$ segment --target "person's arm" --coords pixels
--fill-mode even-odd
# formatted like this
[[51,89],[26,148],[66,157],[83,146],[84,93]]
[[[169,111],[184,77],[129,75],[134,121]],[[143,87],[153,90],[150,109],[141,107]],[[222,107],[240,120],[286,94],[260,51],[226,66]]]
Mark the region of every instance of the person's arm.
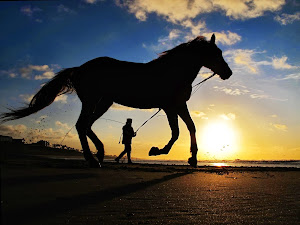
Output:
[[135,133],[132,127],[131,128],[131,136],[134,137],[136,136],[136,131]]

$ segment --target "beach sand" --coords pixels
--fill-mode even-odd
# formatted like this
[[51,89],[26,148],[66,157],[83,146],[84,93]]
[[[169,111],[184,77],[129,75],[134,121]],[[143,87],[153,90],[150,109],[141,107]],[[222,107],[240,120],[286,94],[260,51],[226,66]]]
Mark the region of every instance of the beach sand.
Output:
[[75,224],[196,224],[300,224],[300,169],[244,168],[228,168],[206,167],[195,169],[185,166],[146,165],[136,164],[131,165],[123,164],[105,163],[101,169],[89,169],[83,160],[66,160],[50,159],[45,156],[23,155],[15,154],[11,155],[1,154],[1,212],[2,224]]

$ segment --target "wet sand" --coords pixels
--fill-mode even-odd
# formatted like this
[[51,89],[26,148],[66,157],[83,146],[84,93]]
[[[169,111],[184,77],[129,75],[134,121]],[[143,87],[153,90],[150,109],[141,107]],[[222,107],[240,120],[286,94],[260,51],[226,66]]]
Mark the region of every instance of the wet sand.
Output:
[[34,155],[20,155],[6,156],[1,155],[1,212],[2,224],[144,224],[300,224],[300,169],[254,168],[228,168],[206,167],[195,169],[185,166],[144,165],[136,164],[131,165],[121,164],[105,163],[101,169],[88,169],[84,161],[72,160],[56,160]]

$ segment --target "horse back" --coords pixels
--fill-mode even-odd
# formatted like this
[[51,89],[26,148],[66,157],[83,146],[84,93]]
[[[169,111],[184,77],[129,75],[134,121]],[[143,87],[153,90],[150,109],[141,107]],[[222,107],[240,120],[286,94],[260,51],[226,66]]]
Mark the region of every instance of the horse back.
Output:
[[[169,67],[157,66],[152,63],[139,63],[122,61],[108,57],[100,57],[87,62],[79,67],[76,80],[76,90],[79,97],[84,95],[89,97],[110,96],[115,102],[126,105],[139,108],[147,108],[156,105],[157,102],[169,102],[178,98],[183,90],[183,82],[173,78],[167,75],[174,75],[174,71]],[[132,100],[138,104],[131,105]]]

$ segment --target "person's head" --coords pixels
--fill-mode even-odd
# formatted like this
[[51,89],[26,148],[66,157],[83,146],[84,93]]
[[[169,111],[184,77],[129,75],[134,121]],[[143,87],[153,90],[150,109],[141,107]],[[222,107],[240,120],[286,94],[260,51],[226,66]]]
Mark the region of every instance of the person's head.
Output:
[[127,124],[131,125],[132,123],[132,119],[130,118],[128,118],[126,122],[126,124]]

